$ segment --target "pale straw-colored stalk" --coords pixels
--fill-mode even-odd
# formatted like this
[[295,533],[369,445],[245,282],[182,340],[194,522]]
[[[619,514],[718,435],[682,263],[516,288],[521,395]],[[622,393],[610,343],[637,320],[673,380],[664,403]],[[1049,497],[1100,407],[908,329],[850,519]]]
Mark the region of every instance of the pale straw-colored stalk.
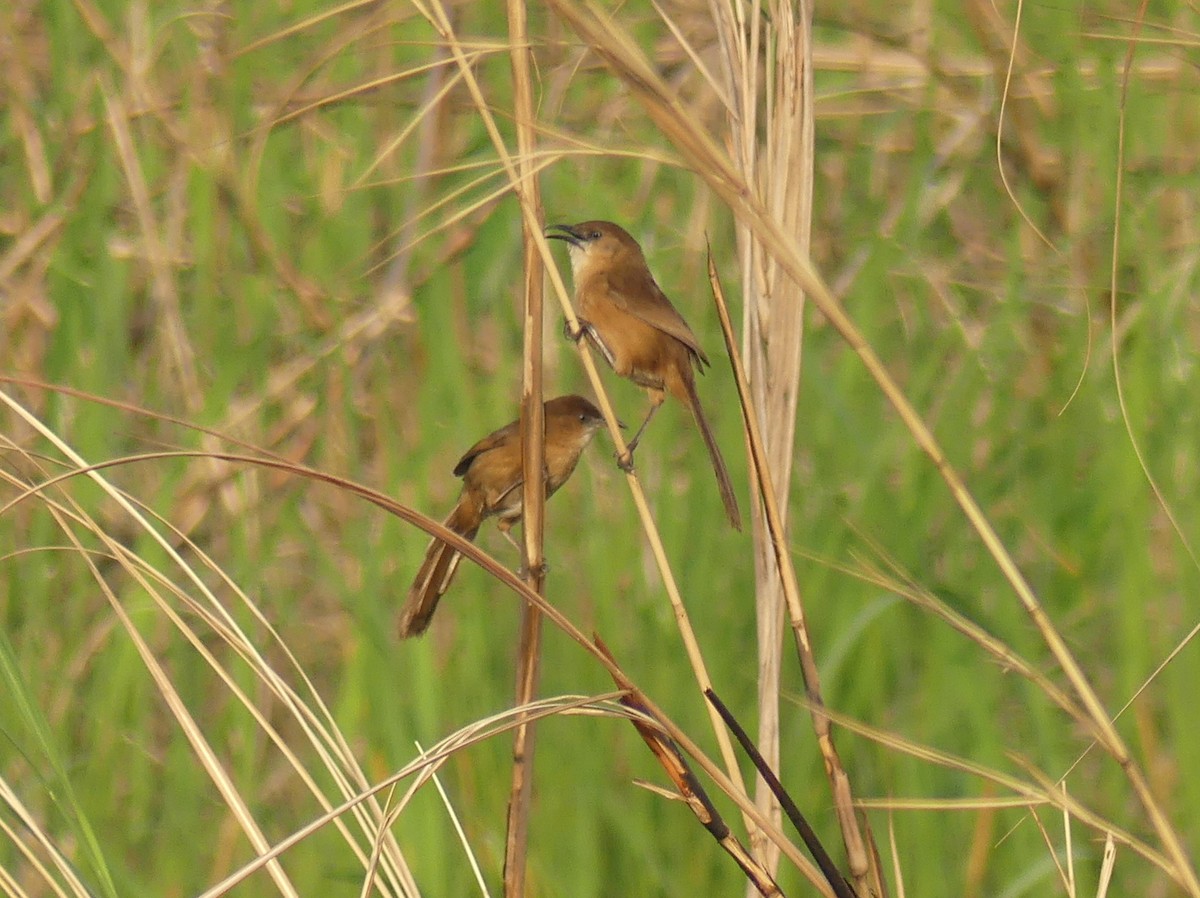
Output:
[[[783,230],[793,235],[800,250],[807,254],[810,246],[814,139],[810,3],[769,2],[767,10],[759,0],[709,0],[723,76],[728,139],[736,168]],[[742,344],[750,393],[762,439],[763,461],[772,474],[773,494],[786,544],[803,335],[804,293],[744,223],[735,220],[742,293]],[[785,590],[759,489],[752,489],[752,523],[755,553],[758,672],[759,749],[774,771],[781,772],[779,706]],[[760,776],[756,782],[755,801],[777,821],[780,816],[779,806]],[[759,837],[754,844],[765,852],[768,869],[776,869],[779,857]],[[809,695],[819,697],[819,684],[808,681]],[[806,681],[816,666],[806,665]]]

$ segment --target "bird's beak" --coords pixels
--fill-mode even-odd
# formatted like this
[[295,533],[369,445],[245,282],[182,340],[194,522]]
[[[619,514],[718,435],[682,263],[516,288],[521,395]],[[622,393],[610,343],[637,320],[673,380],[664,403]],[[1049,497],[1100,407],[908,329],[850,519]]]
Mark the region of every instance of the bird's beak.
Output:
[[570,226],[562,224],[548,225],[544,234],[548,239],[559,239],[577,247],[581,244],[581,240],[575,232]]

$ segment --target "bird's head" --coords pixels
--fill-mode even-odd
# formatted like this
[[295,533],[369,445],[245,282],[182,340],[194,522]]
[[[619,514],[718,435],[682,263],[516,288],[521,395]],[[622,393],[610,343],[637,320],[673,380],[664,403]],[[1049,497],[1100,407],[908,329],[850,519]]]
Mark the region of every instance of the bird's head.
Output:
[[565,395],[546,401],[545,408],[546,430],[557,429],[577,432],[587,439],[604,425],[603,415],[593,403],[579,395]]
[[572,225],[557,224],[548,226],[545,235],[549,238],[562,240],[567,243],[573,271],[577,279],[594,265],[610,265],[623,262],[645,266],[645,261],[638,243],[622,228],[614,223],[601,220],[591,220]]

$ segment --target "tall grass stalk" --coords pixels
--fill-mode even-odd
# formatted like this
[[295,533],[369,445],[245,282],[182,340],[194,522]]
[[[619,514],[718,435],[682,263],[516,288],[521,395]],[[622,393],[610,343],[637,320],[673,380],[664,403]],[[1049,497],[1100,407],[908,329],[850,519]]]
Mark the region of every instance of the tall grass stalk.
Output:
[[[540,189],[535,169],[536,131],[527,13],[524,0],[508,0],[509,41],[514,91],[513,101],[517,141],[517,166],[521,179],[511,185],[524,210],[522,233],[524,285],[521,431],[523,450],[523,507],[524,567],[530,590],[545,595],[544,525],[545,491],[543,483],[545,462],[543,387],[543,321],[544,271],[537,243],[540,229],[531,225],[544,220]],[[509,898],[525,897],[529,822],[532,800],[535,733],[532,724],[521,724],[514,733],[512,783],[510,791],[504,865],[505,895]],[[533,701],[537,693],[542,650],[542,615],[534,605],[522,607],[514,703],[519,707]]]

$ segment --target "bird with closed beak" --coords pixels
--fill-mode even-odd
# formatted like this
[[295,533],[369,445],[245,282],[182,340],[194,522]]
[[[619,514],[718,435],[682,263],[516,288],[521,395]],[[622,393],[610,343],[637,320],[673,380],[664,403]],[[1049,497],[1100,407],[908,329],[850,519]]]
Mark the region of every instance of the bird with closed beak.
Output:
[[736,530],[741,528],[740,511],[726,465],[700,403],[694,374],[710,364],[690,327],[653,278],[638,242],[620,226],[608,221],[593,220],[571,225],[550,225],[545,236],[566,241],[573,272],[578,332],[569,334],[575,341],[586,336],[618,375],[630,379],[647,390],[651,401],[649,412],[630,442],[621,467],[631,469],[633,452],[647,425],[669,393],[690,409],[709,454],[729,522]]
[[[457,504],[444,522],[444,527],[473,542],[483,520],[495,516],[499,531],[512,542],[509,531],[523,516],[523,445],[517,420],[479,440],[462,456],[452,472],[464,481]],[[582,453],[604,422],[601,412],[589,400],[577,395],[565,395],[547,401],[544,406],[545,487],[547,499],[561,487],[572,474]],[[429,545],[423,562],[409,590],[406,603],[400,615],[398,628],[401,639],[418,635],[427,629],[439,601],[446,591],[461,559],[461,553],[436,537]]]

